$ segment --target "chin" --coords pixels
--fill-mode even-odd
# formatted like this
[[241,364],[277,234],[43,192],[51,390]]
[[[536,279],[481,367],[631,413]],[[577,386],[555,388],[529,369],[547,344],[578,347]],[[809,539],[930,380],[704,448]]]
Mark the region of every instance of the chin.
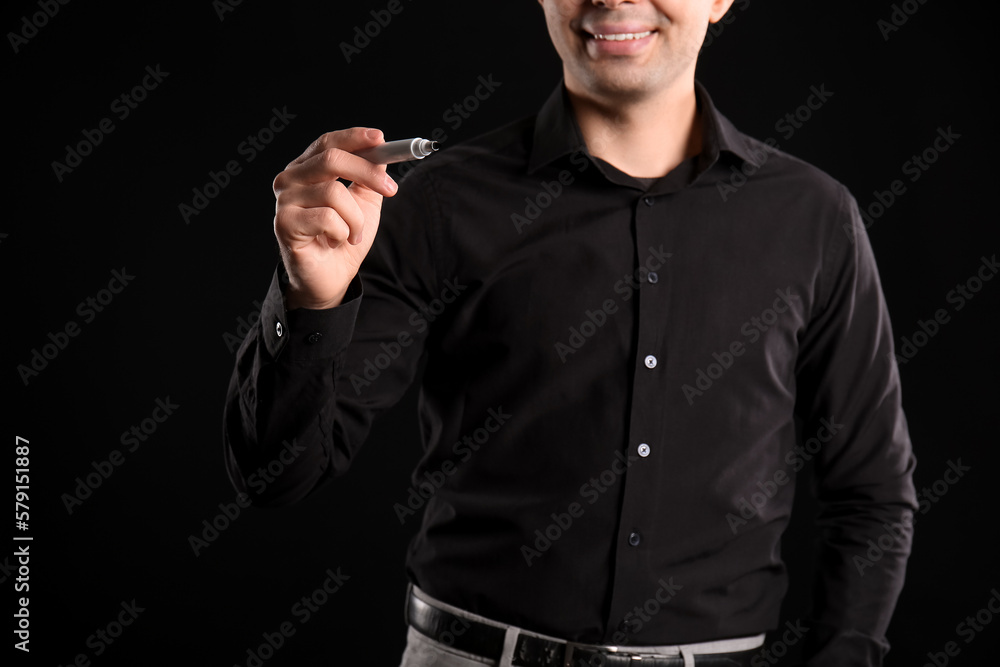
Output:
[[586,91],[593,95],[608,98],[623,102],[640,100],[654,93],[657,87],[658,77],[653,73],[646,71],[608,68],[601,71],[586,71],[576,78],[584,85]]

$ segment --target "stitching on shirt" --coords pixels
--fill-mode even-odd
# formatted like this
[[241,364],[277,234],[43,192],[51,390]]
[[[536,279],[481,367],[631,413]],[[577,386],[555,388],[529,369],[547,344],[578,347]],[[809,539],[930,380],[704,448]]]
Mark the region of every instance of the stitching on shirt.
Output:
[[841,223],[845,215],[855,224],[853,217],[850,213],[849,203],[851,196],[847,188],[842,184],[838,183],[838,208],[825,243],[826,249],[823,255],[820,276],[820,285],[817,291],[817,298],[812,305],[809,317],[806,321],[810,322],[827,312],[835,291],[833,274],[838,264],[833,260],[840,252],[840,244],[846,242],[846,235],[838,233]]

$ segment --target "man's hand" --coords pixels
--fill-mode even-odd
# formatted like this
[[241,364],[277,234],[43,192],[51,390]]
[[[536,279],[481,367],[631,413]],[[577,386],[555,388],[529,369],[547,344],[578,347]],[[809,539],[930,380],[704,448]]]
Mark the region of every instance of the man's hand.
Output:
[[[372,246],[378,227],[383,196],[394,196],[398,185],[387,175],[385,165],[374,164],[352,153],[383,143],[385,138],[380,130],[367,128],[353,128],[323,134],[274,178],[273,189],[276,199],[274,230],[291,284],[286,297],[289,308],[326,309],[340,304],[352,279]],[[338,179],[342,178],[352,182],[349,187]]]

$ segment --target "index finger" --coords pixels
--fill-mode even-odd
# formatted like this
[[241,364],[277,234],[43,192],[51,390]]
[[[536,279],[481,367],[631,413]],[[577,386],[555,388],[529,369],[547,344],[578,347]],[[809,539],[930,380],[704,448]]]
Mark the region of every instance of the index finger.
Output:
[[375,128],[355,127],[325,133],[315,140],[301,155],[291,162],[288,166],[297,165],[322,152],[331,148],[337,148],[351,153],[378,145],[384,142],[384,137],[382,131]]
[[306,187],[305,192],[316,189],[312,186],[323,185],[331,181],[344,180],[376,192],[384,196],[392,197],[396,192],[397,186],[394,180],[387,174],[385,165],[375,164],[363,158],[340,149],[329,149],[315,155],[300,164],[290,166],[275,178],[275,192],[286,189],[293,184]]

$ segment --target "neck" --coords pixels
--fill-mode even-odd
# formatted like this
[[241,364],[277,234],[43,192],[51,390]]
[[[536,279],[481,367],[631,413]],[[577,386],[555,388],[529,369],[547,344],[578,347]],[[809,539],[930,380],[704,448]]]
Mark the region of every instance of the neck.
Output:
[[664,176],[685,160],[701,152],[701,124],[692,77],[658,93],[641,99],[627,101],[598,99],[567,80],[567,88],[574,113],[590,153],[602,159],[631,176],[645,178]]

